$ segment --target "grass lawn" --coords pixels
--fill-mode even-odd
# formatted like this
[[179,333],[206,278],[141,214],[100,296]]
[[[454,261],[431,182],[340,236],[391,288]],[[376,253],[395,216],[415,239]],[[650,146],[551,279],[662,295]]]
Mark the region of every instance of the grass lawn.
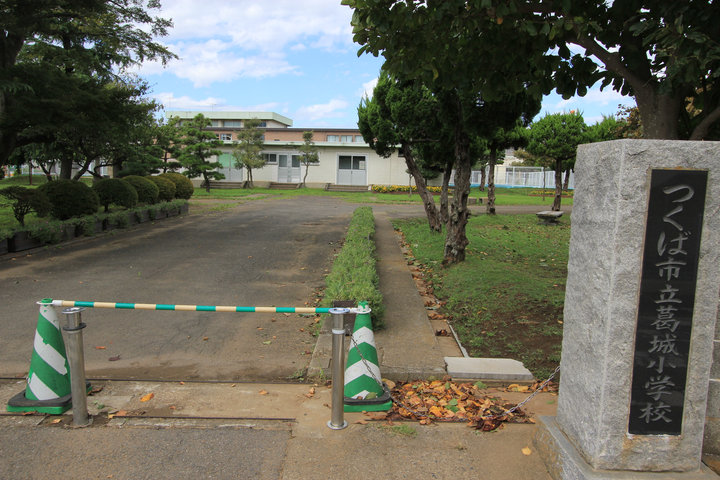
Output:
[[464,346],[473,357],[507,357],[521,360],[539,380],[546,378],[559,363],[562,337],[562,311],[564,298],[570,230],[569,221],[564,219],[559,226],[540,226],[534,215],[508,215],[486,216],[472,216],[466,230],[470,241],[465,262],[446,268],[441,267],[444,239],[444,235],[434,235],[430,233],[425,219],[397,220],[395,224],[403,233],[418,263],[423,267],[436,296],[446,303],[441,313],[448,315]]

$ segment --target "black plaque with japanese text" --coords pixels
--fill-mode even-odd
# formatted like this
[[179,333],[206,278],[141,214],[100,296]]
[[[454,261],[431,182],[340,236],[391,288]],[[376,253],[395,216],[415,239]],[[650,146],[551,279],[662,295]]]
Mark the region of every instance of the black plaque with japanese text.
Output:
[[628,433],[642,435],[681,435],[682,421],[692,323],[708,172],[700,170],[653,169],[651,173],[651,180],[642,267],[634,358]]

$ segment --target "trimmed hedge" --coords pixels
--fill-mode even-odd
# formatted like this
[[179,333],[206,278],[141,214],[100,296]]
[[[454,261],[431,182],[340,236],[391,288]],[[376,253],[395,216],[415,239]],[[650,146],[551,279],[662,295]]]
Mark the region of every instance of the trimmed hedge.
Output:
[[94,191],[83,182],[62,179],[48,182],[38,187],[47,197],[52,205],[51,214],[54,217],[61,220],[65,220],[73,217],[92,214],[96,213],[100,205],[98,197]]
[[374,216],[370,207],[360,207],[354,211],[343,246],[333,265],[331,272],[326,278],[326,288],[323,302],[324,306],[330,306],[333,300],[351,300],[356,303],[367,300],[372,311],[371,316],[374,330],[385,327],[382,319],[384,311],[383,298],[378,286],[379,280],[376,268],[375,243],[373,238],[375,231]]
[[131,184],[137,192],[138,196],[138,203],[153,204],[158,201],[159,193],[159,188],[151,181],[145,177],[134,175],[131,175],[123,178],[123,180]]
[[150,176],[146,178],[154,183],[158,187],[159,191],[159,200],[166,202],[172,201],[175,197],[176,193],[176,188],[175,183],[171,180],[165,177],[157,176]]
[[193,195],[194,191],[194,187],[191,180],[185,176],[181,174],[174,172],[169,172],[158,175],[159,177],[166,178],[170,180],[174,183],[176,188],[175,197],[182,199],[189,199]]
[[108,212],[110,204],[115,204],[129,209],[135,207],[138,201],[138,194],[134,187],[129,183],[121,179],[115,178],[108,178],[97,181],[92,187],[99,199],[100,205],[104,206],[104,211]]

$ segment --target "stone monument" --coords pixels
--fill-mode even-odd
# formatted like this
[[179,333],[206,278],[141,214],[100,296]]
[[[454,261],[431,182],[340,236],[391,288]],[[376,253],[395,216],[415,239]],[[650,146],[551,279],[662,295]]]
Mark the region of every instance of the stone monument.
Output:
[[621,140],[579,146],[576,165],[576,178],[565,303],[560,387],[557,416],[541,418],[535,445],[555,479],[614,478],[719,478],[701,463],[706,412],[710,416],[718,411],[718,399],[708,399],[709,394],[718,396],[717,384],[709,390],[711,366],[720,353],[713,353],[720,288],[720,142],[691,142],[656,140]]

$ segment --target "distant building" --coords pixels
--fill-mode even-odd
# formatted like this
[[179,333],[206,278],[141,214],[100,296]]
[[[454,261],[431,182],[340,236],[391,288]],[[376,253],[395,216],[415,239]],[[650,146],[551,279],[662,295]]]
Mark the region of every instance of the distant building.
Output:
[[317,128],[293,128],[291,119],[272,112],[173,111],[167,113],[167,117],[178,117],[182,119],[190,119],[201,113],[213,123],[209,128],[224,144],[218,160],[224,167],[221,171],[227,178],[219,182],[243,182],[245,171],[234,168],[232,146],[237,140],[237,132],[243,128],[247,119],[258,118],[265,133],[264,153],[267,162],[265,167],[253,171],[254,184],[265,187],[271,183],[299,183],[306,172],[300,162],[301,151],[297,148],[303,144],[303,132],[313,131],[313,141],[318,149],[319,163],[309,167],[307,186],[321,188],[331,185],[368,186],[375,184],[384,185],[407,185],[410,180],[404,159],[396,153],[387,158],[380,157],[365,143],[359,129]]

